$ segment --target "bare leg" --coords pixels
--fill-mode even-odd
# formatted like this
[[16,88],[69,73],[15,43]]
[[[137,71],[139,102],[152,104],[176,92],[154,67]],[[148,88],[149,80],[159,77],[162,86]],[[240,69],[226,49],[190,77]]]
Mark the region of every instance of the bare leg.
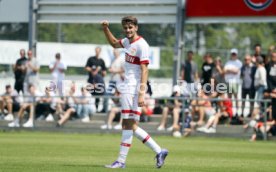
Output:
[[110,111],[107,122],[107,125],[111,126],[114,118],[115,118],[116,114],[117,112],[118,114],[119,108],[115,107],[113,107]]
[[180,108],[174,108],[173,111],[173,126],[172,124],[173,128],[174,129],[178,129],[179,127],[178,123],[179,119]]
[[167,120],[169,108],[168,107],[164,107],[163,109],[161,122],[159,126],[164,127],[165,127]]
[[69,118],[72,113],[76,111],[75,110],[74,108],[69,108],[64,114],[62,118],[58,121],[58,124],[61,125],[65,123]]

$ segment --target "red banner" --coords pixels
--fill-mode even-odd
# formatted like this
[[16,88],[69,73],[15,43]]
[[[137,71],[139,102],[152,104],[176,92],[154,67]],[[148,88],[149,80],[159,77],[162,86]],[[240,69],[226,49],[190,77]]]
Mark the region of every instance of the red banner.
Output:
[[187,0],[186,9],[186,14],[187,18],[192,17],[247,17],[254,17],[258,16],[262,17],[269,16],[276,16],[276,0]]

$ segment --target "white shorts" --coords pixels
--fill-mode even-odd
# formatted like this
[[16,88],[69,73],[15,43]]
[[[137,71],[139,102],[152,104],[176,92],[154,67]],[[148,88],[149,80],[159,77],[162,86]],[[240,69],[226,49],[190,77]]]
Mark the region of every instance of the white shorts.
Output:
[[135,121],[139,121],[140,119],[141,111],[141,107],[138,107],[138,95],[136,94],[122,94],[121,97],[121,102],[122,106],[121,115],[122,119],[134,119]]

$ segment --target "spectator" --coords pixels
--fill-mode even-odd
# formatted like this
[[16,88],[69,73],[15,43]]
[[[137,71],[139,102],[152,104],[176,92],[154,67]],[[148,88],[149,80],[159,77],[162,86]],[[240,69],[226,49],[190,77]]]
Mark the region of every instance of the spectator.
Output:
[[267,78],[268,89],[271,93],[270,92],[271,100],[272,110],[272,114],[275,126],[276,124],[276,53],[275,49],[272,53],[271,61],[268,68],[267,75],[268,80]]
[[[169,113],[172,113],[173,117],[173,122],[172,126],[167,128],[168,131],[179,130],[179,125],[178,125],[181,108],[182,104],[180,100],[176,99],[172,100],[169,100],[167,104],[163,109],[162,114],[162,118],[160,123],[157,129],[159,131],[164,131],[167,122],[167,118]],[[173,98],[177,98],[181,97],[181,91],[179,86],[177,85],[176,84],[173,88],[173,92],[171,96]]]
[[[44,119],[47,114],[46,121],[54,121],[52,114],[54,114],[56,110],[54,109],[56,109],[55,104],[56,106],[55,99],[55,95],[54,91],[49,88],[50,87],[45,87],[45,92],[43,96],[41,97],[37,103],[35,110],[37,115],[38,119]],[[52,118],[50,117],[51,115],[52,117]]]
[[[92,84],[96,90],[93,91],[92,94],[93,95],[97,96],[102,95],[104,95],[105,91],[105,87],[103,78],[106,74],[106,68],[104,60],[100,58],[101,49],[100,47],[96,47],[95,51],[96,53],[96,55],[89,58],[87,61],[85,68],[86,70],[89,74],[88,83]],[[98,98],[97,97],[95,103],[96,107],[96,111],[98,111],[98,108],[100,99]],[[98,90],[99,86],[101,88]]]
[[11,85],[6,85],[5,89],[6,89],[5,93],[0,97],[0,109],[3,114],[6,107],[8,111],[8,113],[4,118],[4,120],[9,121],[13,121],[14,119],[13,112],[17,112],[20,108],[19,97],[18,98],[18,93],[17,91],[12,89]]
[[9,127],[20,127],[20,121],[23,117],[25,110],[28,110],[29,112],[29,118],[27,122],[23,124],[23,127],[31,128],[34,127],[34,111],[36,102],[38,102],[41,96],[41,94],[37,91],[35,86],[31,84],[28,87],[28,91],[24,98],[24,102],[25,103],[21,104],[20,109],[17,116],[14,120],[14,121],[8,124]]
[[[111,96],[115,94],[116,84],[116,83],[124,78],[124,71],[123,66],[124,68],[124,62],[123,58],[120,58],[120,52],[116,49],[113,50],[114,56],[114,60],[113,60],[109,69],[110,75],[111,73],[110,79],[107,90],[106,91],[106,95]],[[106,112],[108,109],[108,98],[105,98],[104,101],[104,111]]]
[[32,56],[34,55],[30,49],[27,54],[28,55],[28,59],[26,65],[26,75],[24,81],[24,93],[28,92],[28,87],[30,84],[34,86],[37,90],[39,87],[39,72],[40,66],[36,58]]
[[185,109],[184,113],[185,113],[184,117],[185,117],[183,126],[184,130],[184,132],[183,136],[186,137],[190,135],[192,131],[191,123],[192,121],[192,116],[189,110],[190,109]]
[[[242,87],[242,99],[246,99],[246,98],[248,95],[251,100],[249,104],[249,114],[245,116],[251,116],[254,106],[254,101],[252,101],[255,97],[255,96],[254,77],[256,72],[256,66],[252,63],[251,62],[251,57],[250,55],[246,55],[244,59],[244,63],[241,69]],[[244,115],[245,101],[242,101],[242,118]]]
[[13,65],[13,69],[15,77],[15,83],[14,88],[19,94],[20,92],[20,91],[24,92],[23,85],[25,77],[26,68],[27,58],[25,56],[25,51],[26,50],[22,49],[20,51],[20,58],[17,60],[15,65]]
[[56,59],[56,60],[50,63],[49,68],[52,75],[52,78],[55,83],[57,87],[59,96],[63,96],[63,85],[62,83],[65,77],[65,71],[67,68],[67,66],[61,61],[61,57],[60,53],[56,53],[55,57]]
[[207,60],[202,64],[202,79],[201,83],[203,87],[203,90],[207,93],[211,93],[211,84],[212,72],[215,67],[215,65],[212,58],[211,54],[207,53],[203,58]]
[[[112,129],[112,123],[113,121],[117,116],[121,116],[121,104],[120,100],[122,99],[112,99],[113,101],[113,107],[112,105],[110,112],[109,110],[107,122],[106,124],[101,126],[101,129]],[[115,125],[114,128],[116,130],[121,130],[122,128],[122,118],[120,117],[119,124]],[[115,88],[115,91],[114,96],[120,96],[120,93],[118,88]],[[118,86],[118,81],[117,84]]]
[[215,88],[217,84],[224,84],[226,83],[225,80],[224,76],[223,65],[220,57],[217,57],[215,61],[215,66],[212,71],[211,85]]
[[266,61],[266,57],[265,54],[262,54],[262,49],[261,44],[255,44],[254,49],[254,53],[252,57],[252,63],[254,63],[255,64],[257,60],[257,57],[260,56],[262,57],[264,62]]
[[232,108],[232,104],[231,99],[227,98],[227,95],[224,93],[217,93],[219,99],[222,99],[218,101],[219,111],[214,115],[210,116],[206,125],[202,127],[197,129],[198,131],[208,133],[216,133],[216,128],[218,124],[219,120],[225,120],[229,118],[232,118],[233,114]]
[[224,65],[225,80],[228,86],[228,97],[231,98],[232,98],[232,94],[234,96],[234,100],[236,109],[236,114],[237,116],[238,103],[237,99],[238,93],[238,89],[240,82],[240,71],[242,67],[242,63],[238,58],[238,50],[234,48],[230,50],[231,55],[231,59],[230,60],[226,62],[225,67]]
[[93,109],[90,107],[92,107],[91,105],[91,101],[92,99],[91,94],[89,94],[85,88],[86,87],[82,87],[81,90],[81,95],[77,98],[76,98],[75,102],[77,103],[77,107],[76,112],[77,110],[77,115],[80,119],[81,118],[82,123],[83,122],[89,122],[90,120],[89,116],[92,112]]
[[193,57],[193,51],[188,51],[187,55],[187,59],[185,61],[182,65],[181,70],[181,79],[186,81],[188,87],[190,91],[192,87],[192,86],[198,79],[198,67],[196,63],[194,62]]
[[264,90],[266,89],[267,85],[267,73],[264,66],[264,62],[262,57],[260,56],[258,56],[256,60],[256,63],[257,67],[256,72],[254,76],[254,85],[256,92],[256,99],[259,106],[260,109],[261,107],[261,102],[260,102],[263,98]]
[[57,122],[56,127],[60,127],[66,123],[70,117],[71,116],[75,115],[76,114],[77,104],[78,102],[76,97],[78,96],[76,90],[76,86],[74,82],[73,81],[70,87],[70,89],[67,95],[66,94],[66,98],[64,102],[65,102],[65,111],[63,115],[62,117],[61,115],[61,119]]
[[194,100],[191,102],[192,108],[192,114],[194,117],[197,112],[199,114],[199,118],[197,122],[196,123],[197,126],[202,126],[204,123],[204,119],[206,115],[209,119],[212,116],[214,116],[216,112],[215,113],[215,109],[212,106],[211,102],[205,92],[202,89],[198,91],[198,96],[199,100]]

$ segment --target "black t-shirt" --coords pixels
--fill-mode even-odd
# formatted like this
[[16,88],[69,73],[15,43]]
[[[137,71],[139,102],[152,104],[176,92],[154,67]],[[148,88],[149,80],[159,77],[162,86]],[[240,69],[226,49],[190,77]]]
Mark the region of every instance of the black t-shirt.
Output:
[[[25,72],[21,70],[15,69],[14,74],[15,74],[15,78],[16,82],[24,82],[25,74]],[[27,58],[25,57],[21,58],[19,58],[16,62],[16,66],[21,66],[26,64],[27,62]]]
[[215,67],[215,64],[214,63],[210,63],[210,64],[206,62],[204,62],[202,66],[202,84],[210,83],[211,78],[212,76],[212,72]]
[[97,56],[93,56],[88,59],[85,67],[91,67],[92,69],[92,70],[97,68],[99,66],[101,68],[98,73],[98,77],[97,75],[95,79],[95,76],[91,76],[93,75],[90,73],[89,74],[88,82],[91,83],[102,83],[101,81],[103,80],[102,71],[106,71],[106,68],[105,63],[102,59],[95,57]]
[[93,69],[97,69],[95,68],[100,67],[101,69],[99,72],[100,75],[102,71],[106,71],[106,68],[104,60],[100,58],[95,57],[97,56],[93,56],[91,57],[87,60],[86,67],[91,67]]

